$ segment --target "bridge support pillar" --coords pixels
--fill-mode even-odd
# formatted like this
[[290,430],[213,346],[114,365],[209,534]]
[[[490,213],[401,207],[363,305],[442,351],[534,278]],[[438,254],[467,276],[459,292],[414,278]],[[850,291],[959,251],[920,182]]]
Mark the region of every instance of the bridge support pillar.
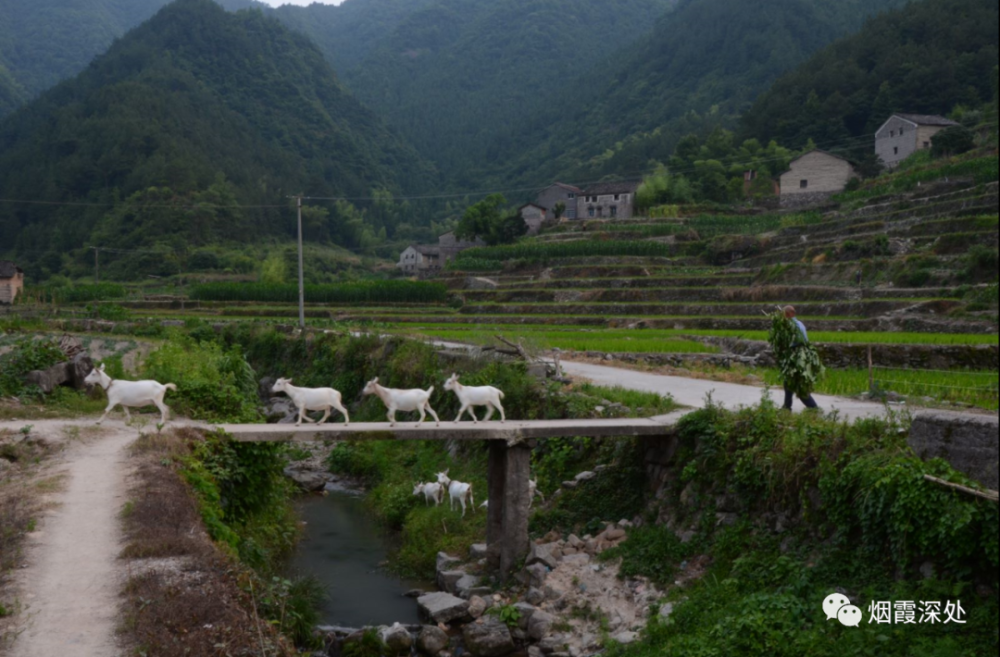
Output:
[[503,441],[491,441],[489,449],[489,499],[487,533],[488,550],[487,555],[488,565],[503,578],[509,576],[518,562],[527,556],[530,546],[528,535],[529,487],[531,449],[523,444],[510,447]]

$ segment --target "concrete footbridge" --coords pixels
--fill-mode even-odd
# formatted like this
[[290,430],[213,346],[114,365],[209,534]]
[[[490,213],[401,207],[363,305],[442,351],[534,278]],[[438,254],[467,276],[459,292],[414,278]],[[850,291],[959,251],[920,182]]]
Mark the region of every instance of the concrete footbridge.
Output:
[[319,424],[218,425],[236,440],[244,442],[347,441],[454,440],[485,440],[489,444],[488,489],[489,500],[487,532],[488,564],[503,576],[509,574],[517,563],[527,555],[530,545],[528,532],[531,449],[538,440],[579,436],[609,438],[668,436],[677,421],[691,409],[657,417],[632,419],[481,422],[477,423],[445,421],[438,426],[431,420],[418,425],[413,422],[399,422],[394,427],[386,423],[331,423]]

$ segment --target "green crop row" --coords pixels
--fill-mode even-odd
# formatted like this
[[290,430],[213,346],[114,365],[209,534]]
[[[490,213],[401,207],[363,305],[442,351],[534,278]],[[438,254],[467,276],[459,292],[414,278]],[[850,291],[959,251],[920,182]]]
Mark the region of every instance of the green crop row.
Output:
[[835,198],[842,202],[861,201],[881,195],[911,191],[920,184],[950,177],[971,176],[978,185],[997,181],[1000,176],[997,156],[993,156],[981,157],[952,162],[939,167],[935,165],[920,169],[906,170],[880,177],[857,191],[842,194]]
[[562,243],[532,243],[473,248],[462,252],[449,264],[452,269],[466,269],[465,262],[518,260],[535,261],[562,258],[603,257],[669,257],[672,253],[671,246],[662,243],[637,240],[633,241],[599,240],[582,240]]
[[80,284],[69,286],[54,287],[46,286],[29,288],[25,297],[42,302],[50,302],[62,304],[122,299],[127,296],[127,289],[123,285],[112,283],[99,283],[97,284]]
[[[311,303],[362,304],[385,303],[445,303],[448,297],[447,289],[443,284],[411,281],[365,281],[363,282],[305,286],[305,300]],[[289,303],[298,301],[298,286],[293,284],[230,283],[208,283],[194,286],[190,293],[190,299],[204,301],[248,301]]]

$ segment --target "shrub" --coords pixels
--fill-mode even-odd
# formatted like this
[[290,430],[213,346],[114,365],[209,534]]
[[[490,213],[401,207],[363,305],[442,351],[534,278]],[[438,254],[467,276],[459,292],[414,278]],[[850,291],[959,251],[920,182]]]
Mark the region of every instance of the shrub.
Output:
[[258,407],[256,375],[237,346],[224,351],[218,343],[198,342],[188,336],[176,336],[147,357],[143,373],[148,378],[164,383],[174,383],[178,388],[177,392],[168,393],[167,403],[176,411],[191,414],[192,418],[223,422],[253,422],[261,419]]
[[25,385],[24,377],[27,373],[36,370],[43,370],[66,360],[66,356],[57,343],[50,339],[36,339],[25,337],[15,341],[11,350],[0,356],[0,397],[9,396],[19,396],[23,394],[33,392]]
[[968,254],[964,259],[964,267],[961,274],[961,279],[966,283],[989,282],[996,282],[1000,265],[1000,254],[997,249],[978,244],[971,247]]

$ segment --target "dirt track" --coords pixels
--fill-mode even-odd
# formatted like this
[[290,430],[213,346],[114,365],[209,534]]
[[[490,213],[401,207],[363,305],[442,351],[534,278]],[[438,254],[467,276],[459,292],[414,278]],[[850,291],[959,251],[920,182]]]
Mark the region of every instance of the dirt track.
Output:
[[[118,613],[118,593],[122,575],[117,559],[120,548],[118,515],[124,503],[128,470],[126,448],[139,434],[119,421],[108,421],[96,432],[91,420],[35,420],[32,433],[53,442],[64,442],[67,448],[47,466],[46,478],[61,476],[61,486],[48,494],[49,509],[40,520],[37,531],[29,534],[26,547],[27,567],[17,573],[14,586],[22,606],[19,634],[10,653],[11,657],[39,657],[49,655],[72,655],[76,657],[116,657],[120,654],[115,644],[115,632]],[[26,422],[1,422],[0,429],[18,430]],[[68,438],[75,433],[70,427],[80,427],[79,438]]]

